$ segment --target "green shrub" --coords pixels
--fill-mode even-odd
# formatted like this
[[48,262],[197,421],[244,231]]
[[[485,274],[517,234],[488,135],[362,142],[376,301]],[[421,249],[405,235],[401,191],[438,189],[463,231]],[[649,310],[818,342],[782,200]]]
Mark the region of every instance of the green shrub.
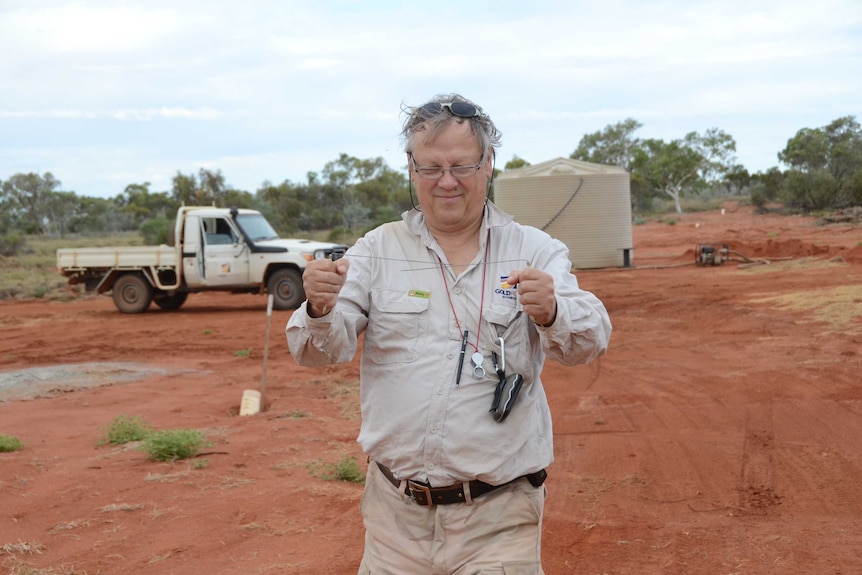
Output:
[[18,255],[21,250],[25,245],[25,241],[23,237],[17,233],[13,232],[9,233],[0,234],[0,256],[12,257]]
[[152,245],[157,245],[168,244],[169,237],[172,233],[171,220],[161,216],[146,220],[142,223],[139,230],[144,240],[145,244]]
[[344,241],[344,238],[350,235],[350,230],[346,228],[342,227],[336,227],[329,231],[326,237],[326,241],[335,243]]
[[115,418],[111,426],[106,429],[106,435],[102,443],[107,443],[113,445],[120,445],[135,441],[139,441],[143,440],[152,432],[152,428],[139,417],[127,417],[123,414]]
[[192,429],[175,429],[171,430],[162,430],[153,432],[144,439],[141,449],[147,453],[150,459],[158,461],[171,461],[190,458],[197,454],[201,447],[208,445],[204,435],[201,431]]
[[769,198],[766,193],[765,187],[762,183],[758,183],[751,186],[750,191],[751,204],[760,211],[764,209]]
[[344,456],[337,463],[331,463],[319,462],[308,466],[309,471],[314,475],[316,475],[325,480],[337,480],[355,483],[364,483],[365,479],[365,474],[359,465],[355,457]]
[[19,450],[24,446],[18,437],[4,434],[0,434],[0,452],[11,452]]

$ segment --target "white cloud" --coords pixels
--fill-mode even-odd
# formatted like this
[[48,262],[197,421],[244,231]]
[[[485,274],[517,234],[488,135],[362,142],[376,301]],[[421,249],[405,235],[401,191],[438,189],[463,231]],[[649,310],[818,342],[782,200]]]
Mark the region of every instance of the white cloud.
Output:
[[170,9],[147,10],[139,6],[129,6],[83,2],[61,3],[45,8],[34,2],[22,4],[23,8],[5,14],[3,30],[25,49],[57,53],[76,52],[96,53],[101,51],[128,52],[146,48],[177,29],[179,16]]
[[152,109],[123,109],[98,111],[71,109],[27,110],[16,111],[6,110],[0,110],[0,118],[35,119],[65,119],[69,120],[80,119],[88,120],[101,119],[113,119],[123,121],[152,121],[160,118],[171,119],[204,120],[217,120],[221,115],[220,111],[210,108],[202,108],[196,109],[163,107]]

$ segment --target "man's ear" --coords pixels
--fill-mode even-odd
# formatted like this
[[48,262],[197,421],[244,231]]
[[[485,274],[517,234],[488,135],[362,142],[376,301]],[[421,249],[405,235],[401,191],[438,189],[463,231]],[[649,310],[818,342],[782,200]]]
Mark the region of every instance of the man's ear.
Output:
[[493,177],[493,173],[495,162],[495,156],[496,152],[494,148],[491,148],[488,153],[488,159],[485,166],[486,173],[489,180]]

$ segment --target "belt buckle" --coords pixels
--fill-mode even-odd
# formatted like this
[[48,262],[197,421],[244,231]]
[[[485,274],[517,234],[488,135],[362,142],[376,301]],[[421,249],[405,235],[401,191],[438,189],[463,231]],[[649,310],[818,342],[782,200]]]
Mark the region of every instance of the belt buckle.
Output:
[[422,504],[416,497],[416,493],[419,492],[425,496],[425,501],[424,505],[428,507],[433,507],[434,503],[431,494],[431,487],[409,480],[408,479],[407,484],[411,492],[411,496],[417,504]]

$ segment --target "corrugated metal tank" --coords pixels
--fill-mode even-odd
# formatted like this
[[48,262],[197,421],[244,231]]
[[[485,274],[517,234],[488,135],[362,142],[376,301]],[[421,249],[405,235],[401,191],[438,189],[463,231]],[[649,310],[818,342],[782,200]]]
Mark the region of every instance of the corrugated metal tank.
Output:
[[494,180],[494,203],[514,217],[517,222],[542,229],[568,246],[573,266],[582,269],[631,266],[633,254],[630,189],[630,175],[621,168],[588,163],[564,158],[559,158],[544,163],[504,172]]

